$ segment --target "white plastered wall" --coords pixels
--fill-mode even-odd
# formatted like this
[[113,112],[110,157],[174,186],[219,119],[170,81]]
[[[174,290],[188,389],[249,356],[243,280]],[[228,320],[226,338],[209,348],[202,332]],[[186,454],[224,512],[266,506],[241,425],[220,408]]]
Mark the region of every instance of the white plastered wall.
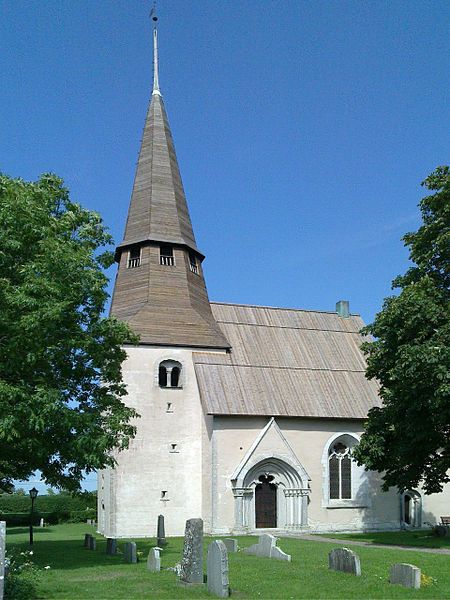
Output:
[[[352,507],[338,506],[330,507],[325,498],[326,484],[326,471],[323,461],[324,448],[337,433],[361,434],[361,423],[356,421],[290,418],[278,418],[276,421],[284,437],[311,479],[308,509],[309,531],[346,531],[366,529],[395,529],[400,527],[400,501],[395,489],[385,493],[381,491],[379,476],[373,473],[368,474],[365,484],[363,497],[357,497]],[[213,496],[213,518],[212,529],[213,533],[228,533],[233,531],[235,524],[235,499],[233,493],[232,475],[245,456],[268,421],[268,417],[214,417],[214,424],[212,458],[212,478],[215,482],[216,492]],[[272,452],[279,453],[283,451],[282,445],[273,436],[262,440],[261,445],[254,451],[262,457],[266,456]]]
[[[211,496],[202,487],[202,465],[209,453],[207,430],[201,404],[192,359],[192,350],[179,348],[159,348],[140,346],[126,348],[127,358],[123,365],[123,373],[128,393],[124,400],[127,405],[134,408],[142,416],[136,420],[137,434],[127,450],[117,454],[118,467],[99,473],[99,531],[110,538],[155,536],[158,514],[164,514],[166,535],[183,535],[187,518],[201,517],[204,512],[203,502]],[[158,367],[160,362],[168,359],[177,361],[182,364],[181,388],[160,388],[158,382]],[[103,501],[105,515],[101,513]],[[176,444],[176,450],[172,449],[171,444]]]

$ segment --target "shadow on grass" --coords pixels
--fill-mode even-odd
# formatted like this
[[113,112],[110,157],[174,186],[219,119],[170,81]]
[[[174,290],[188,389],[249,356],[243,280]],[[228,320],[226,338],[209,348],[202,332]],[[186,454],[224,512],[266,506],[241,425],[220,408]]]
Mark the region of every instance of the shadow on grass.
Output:
[[[33,561],[37,566],[42,567],[49,565],[53,569],[59,569],[68,570],[93,567],[118,565],[122,564],[132,566],[124,560],[123,549],[126,540],[118,540],[118,554],[112,556],[106,554],[106,538],[96,538],[96,550],[90,550],[84,547],[83,540],[40,540],[33,545]],[[151,539],[137,540],[137,549],[139,557],[139,562],[146,562],[150,548],[156,546],[156,541]],[[164,548],[165,561],[169,564],[174,564],[181,559],[179,543],[172,547],[170,543]],[[12,554],[23,551],[27,551],[31,549],[28,543],[24,542],[7,544]]]
[[[29,533],[29,527],[16,527],[12,528],[7,528],[7,536],[10,537],[16,535],[21,535]],[[42,527],[33,526],[34,535],[44,533],[48,534],[53,532],[51,527],[40,528]]]

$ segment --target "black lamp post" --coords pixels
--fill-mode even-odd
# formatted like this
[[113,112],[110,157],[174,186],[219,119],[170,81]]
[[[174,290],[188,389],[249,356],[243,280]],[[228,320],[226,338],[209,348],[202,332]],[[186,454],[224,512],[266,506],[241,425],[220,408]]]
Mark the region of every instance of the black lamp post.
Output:
[[30,546],[33,545],[33,526],[34,506],[34,502],[38,494],[38,490],[37,489],[33,487],[29,492],[29,493],[31,500],[30,524],[29,531],[29,540]]

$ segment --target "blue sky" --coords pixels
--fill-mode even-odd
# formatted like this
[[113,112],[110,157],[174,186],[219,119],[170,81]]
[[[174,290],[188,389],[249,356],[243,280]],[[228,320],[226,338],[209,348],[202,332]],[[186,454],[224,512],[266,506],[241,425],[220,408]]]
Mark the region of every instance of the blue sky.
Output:
[[[425,194],[419,183],[439,164],[448,164],[449,134],[450,13],[448,1],[275,1],[159,0],[160,78],[198,244],[206,259],[204,266],[211,300],[331,310],[338,299],[350,299],[351,309],[370,323],[389,291],[392,278],[407,268],[407,252],[399,238],[419,225],[418,201]],[[35,180],[41,172],[54,171],[65,179],[74,200],[101,213],[118,243],[122,236],[152,79],[150,2],[139,0],[3,0],[0,6],[0,169],[7,174]]]

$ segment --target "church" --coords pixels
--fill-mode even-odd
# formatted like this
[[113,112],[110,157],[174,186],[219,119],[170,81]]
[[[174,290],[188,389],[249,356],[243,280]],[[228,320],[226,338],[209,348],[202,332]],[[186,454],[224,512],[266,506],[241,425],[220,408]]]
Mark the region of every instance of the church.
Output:
[[377,383],[365,379],[365,360],[360,348],[362,319],[349,311],[349,302],[340,300],[330,312],[210,302],[202,270],[203,254],[196,243],[170,128],[159,84],[157,34],[155,26],[153,89],[144,129],[123,241],[116,248],[117,273],[110,314],[128,323],[140,338],[139,346],[128,346],[122,373],[128,390],[124,401],[141,415],[136,421],[137,433],[127,450],[116,454],[117,466],[98,473],[98,531],[109,538],[155,536],[158,514],[165,515],[166,535],[183,535],[186,518],[202,517],[206,534],[241,534],[268,531],[280,534],[410,528],[435,523],[448,512],[449,485],[444,493],[425,497],[419,488],[399,494],[395,488],[383,493],[379,474],[366,471],[352,460],[352,447],[358,443],[369,408],[380,404]]

